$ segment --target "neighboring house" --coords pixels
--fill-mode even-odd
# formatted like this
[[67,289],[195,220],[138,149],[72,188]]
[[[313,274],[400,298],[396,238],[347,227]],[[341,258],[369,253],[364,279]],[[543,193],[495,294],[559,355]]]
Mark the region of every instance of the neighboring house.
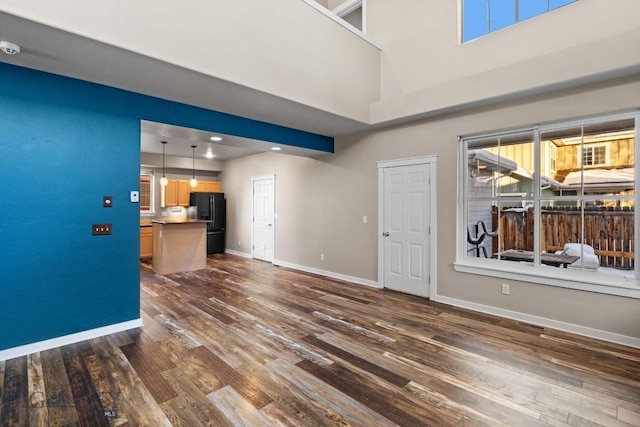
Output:
[[[433,300],[640,347],[640,284],[634,265],[625,277],[468,256],[467,227],[492,205],[533,207],[540,216],[543,206],[562,204],[581,208],[592,202],[635,206],[638,198],[634,188],[602,194],[564,194],[562,188],[582,157],[589,163],[581,172],[600,169],[612,174],[636,168],[640,79],[640,2],[636,0],[589,0],[538,2],[490,2],[519,8],[517,14],[489,14],[481,2],[429,0],[406,2],[362,0],[361,33],[311,0],[192,2],[181,8],[166,0],[95,4],[77,0],[0,1],[0,37],[22,45],[20,55],[0,57],[0,132],[3,215],[0,219],[0,239],[5,249],[0,261],[3,273],[0,324],[15,326],[0,333],[0,358],[67,341],[139,326],[139,207],[128,198],[140,185],[140,120],[268,140],[289,147],[315,150],[312,158],[269,152],[222,162],[219,176],[226,193],[228,210],[227,248],[249,257],[252,234],[252,177],[275,174],[275,263],[372,286],[382,286],[380,247],[384,230],[378,228],[380,191],[377,162],[430,156],[434,202],[428,212],[435,225],[429,232],[428,293]],[[511,144],[532,144],[528,150],[542,154],[539,163],[513,156],[515,167],[505,194],[490,191],[489,170],[470,167],[466,151],[496,147],[498,140]],[[584,149],[560,139],[592,134],[628,131],[629,136],[613,141],[592,141]],[[91,223],[113,222],[113,236],[91,237]],[[539,221],[531,221],[530,235],[541,252],[540,237],[547,231]],[[470,28],[473,3],[485,14]],[[467,192],[470,174],[486,180]],[[113,195],[113,207],[107,210],[101,206],[104,195]],[[531,187],[536,175],[543,176],[540,193]],[[500,294],[502,283],[510,284],[510,296]],[[629,210],[634,225],[639,213]],[[611,237],[620,228],[611,222]]]
[[[544,138],[544,133],[537,137],[539,145],[531,141],[532,132],[470,144],[475,148],[467,151],[468,162],[467,197],[475,202],[467,204],[468,252],[476,256],[496,258],[504,251],[513,249],[538,252],[563,251],[568,244],[583,243],[600,258],[591,260],[588,270],[595,272],[598,266],[609,266],[625,270],[633,269],[635,254],[635,216],[632,212],[635,205],[634,191],[635,181],[635,129],[627,123],[628,130],[611,130],[624,125],[624,120],[613,127],[597,128],[588,132],[572,130],[564,131],[555,138]],[[534,237],[535,223],[540,223],[540,244],[536,245]],[[535,182],[536,160],[540,174],[540,183]],[[534,200],[540,198],[540,206],[536,210]],[[586,254],[580,253],[581,259],[587,259]]]
[[[634,130],[593,135],[583,138],[562,138],[541,141],[541,176],[553,191],[559,192],[576,191],[576,186],[583,184],[586,192],[595,193],[609,192],[620,194],[633,189],[634,183],[635,155],[635,147]],[[512,187],[514,193],[519,188],[522,192],[531,191],[531,187],[521,180],[531,180],[534,169],[534,145],[528,141],[499,147],[489,147],[484,150],[500,156],[505,161],[514,162],[517,178],[503,177],[501,183],[503,188],[520,183],[521,187]],[[510,167],[505,175],[511,175]],[[483,167],[481,160],[479,168]]]

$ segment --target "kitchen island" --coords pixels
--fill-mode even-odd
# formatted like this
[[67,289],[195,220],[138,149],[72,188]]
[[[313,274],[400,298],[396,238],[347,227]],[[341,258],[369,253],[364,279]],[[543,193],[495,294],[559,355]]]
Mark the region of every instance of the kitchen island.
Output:
[[153,234],[153,269],[158,274],[167,274],[185,271],[192,271],[206,268],[207,257],[206,246],[206,228],[208,221],[189,219],[159,219],[152,220]]

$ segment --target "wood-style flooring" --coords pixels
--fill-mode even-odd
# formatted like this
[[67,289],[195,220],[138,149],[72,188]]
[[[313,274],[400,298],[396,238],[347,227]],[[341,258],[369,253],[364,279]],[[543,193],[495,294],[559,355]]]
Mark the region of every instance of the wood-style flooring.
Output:
[[5,426],[366,426],[640,426],[640,350],[438,304],[422,298],[365,287],[303,273],[231,255],[210,255],[206,270],[163,276],[155,275],[148,264],[141,265],[141,312],[145,327],[0,362],[0,425]]

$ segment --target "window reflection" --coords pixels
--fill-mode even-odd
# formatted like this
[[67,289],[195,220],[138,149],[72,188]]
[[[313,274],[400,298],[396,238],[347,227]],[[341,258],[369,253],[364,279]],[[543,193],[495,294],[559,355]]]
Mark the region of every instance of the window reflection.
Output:
[[618,273],[634,269],[635,250],[634,213],[635,197],[635,119],[626,119],[594,122],[577,125],[540,127],[541,131],[529,130],[464,140],[466,151],[466,248],[468,257],[519,260],[530,263],[537,259],[542,264],[566,267],[588,272]]

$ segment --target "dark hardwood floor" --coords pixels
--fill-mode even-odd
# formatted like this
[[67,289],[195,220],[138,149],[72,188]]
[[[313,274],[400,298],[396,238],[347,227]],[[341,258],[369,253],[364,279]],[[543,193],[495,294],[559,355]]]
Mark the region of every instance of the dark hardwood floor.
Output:
[[210,256],[207,270],[163,276],[155,275],[145,263],[141,267],[141,308],[143,328],[0,362],[0,425],[5,426],[301,426],[600,426],[640,426],[640,350],[434,303],[426,299],[344,283],[230,255]]

